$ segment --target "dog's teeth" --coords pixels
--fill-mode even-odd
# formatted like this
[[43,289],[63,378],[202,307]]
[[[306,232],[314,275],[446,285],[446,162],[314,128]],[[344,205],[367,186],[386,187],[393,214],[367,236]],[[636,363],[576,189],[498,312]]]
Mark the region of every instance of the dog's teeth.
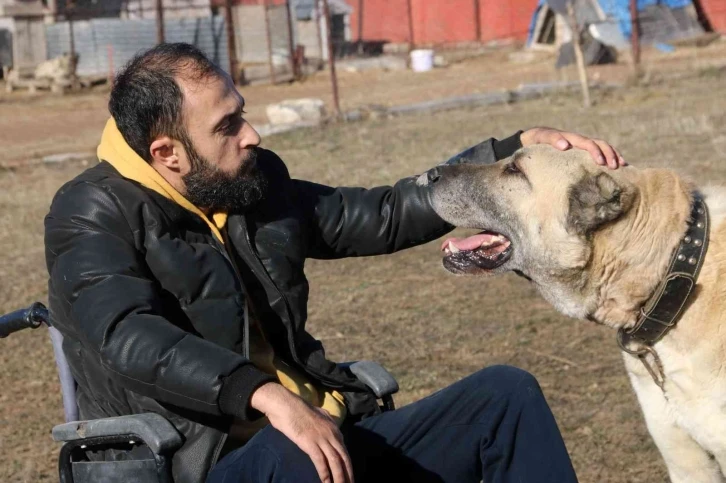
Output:
[[504,238],[501,236],[494,236],[488,242],[484,241],[481,245],[482,247],[494,245],[496,243],[503,242]]
[[451,253],[458,253],[460,252],[459,248],[454,245],[453,243],[450,243],[447,248],[449,249]]

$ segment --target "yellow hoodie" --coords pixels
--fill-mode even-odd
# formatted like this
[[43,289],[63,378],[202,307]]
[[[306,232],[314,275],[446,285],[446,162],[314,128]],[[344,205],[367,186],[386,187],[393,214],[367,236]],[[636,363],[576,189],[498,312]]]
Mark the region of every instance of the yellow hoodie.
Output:
[[[224,244],[222,232],[225,228],[227,217],[226,213],[214,213],[211,219],[176,190],[148,163],[139,156],[126,142],[117,127],[112,117],[106,124],[97,153],[98,159],[108,161],[123,177],[133,180],[173,201],[202,218],[219,241]],[[335,391],[325,391],[312,384],[305,376],[276,357],[257,321],[251,318],[250,322],[250,359],[256,367],[277,377],[281,384],[313,405],[325,409],[340,424],[346,416],[346,409],[342,395]],[[230,433],[236,439],[246,441],[258,430],[268,423],[265,417],[253,423],[236,422]]]

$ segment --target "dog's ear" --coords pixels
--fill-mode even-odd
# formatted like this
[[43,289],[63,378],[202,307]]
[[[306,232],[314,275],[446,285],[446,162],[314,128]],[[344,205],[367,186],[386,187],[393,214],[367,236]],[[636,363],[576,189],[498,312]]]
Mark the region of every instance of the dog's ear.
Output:
[[571,187],[569,197],[568,227],[577,233],[583,235],[590,233],[602,225],[618,218],[624,211],[622,199],[622,190],[614,179],[604,171],[593,175],[587,175]]

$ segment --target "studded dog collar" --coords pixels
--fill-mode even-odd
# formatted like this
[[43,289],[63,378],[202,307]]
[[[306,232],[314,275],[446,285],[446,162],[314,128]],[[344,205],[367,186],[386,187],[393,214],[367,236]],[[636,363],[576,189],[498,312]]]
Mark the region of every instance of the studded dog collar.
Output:
[[[673,254],[666,276],[646,303],[641,309],[640,315],[634,327],[628,330],[619,329],[617,339],[622,350],[640,358],[658,386],[663,390],[664,376],[661,362],[653,347],[679,320],[696,284],[707,250],[710,225],[708,209],[701,196],[695,195],[687,231]],[[649,354],[653,356],[657,372],[649,364],[646,358]]]

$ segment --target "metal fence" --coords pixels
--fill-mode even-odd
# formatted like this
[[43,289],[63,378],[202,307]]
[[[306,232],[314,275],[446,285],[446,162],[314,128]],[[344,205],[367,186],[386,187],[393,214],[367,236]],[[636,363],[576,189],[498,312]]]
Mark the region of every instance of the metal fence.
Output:
[[[280,82],[292,79],[297,70],[293,19],[288,5],[238,5],[227,8],[214,5],[210,0],[110,0],[101,2],[92,0],[54,0],[54,10],[40,5],[3,16],[2,0],[0,0],[0,67],[17,70],[24,76],[29,76],[40,62],[73,52],[78,56],[77,75],[84,77],[109,77],[139,51],[152,47],[162,38],[167,42],[186,42],[196,45],[224,70],[243,80]],[[232,17],[233,32],[228,32],[227,15]],[[235,48],[229,49],[231,40]]]
[[[65,21],[46,26],[47,58],[53,58],[71,51],[70,40],[72,27],[73,31],[75,52],[78,56],[77,74],[83,76],[106,76],[125,64],[139,51],[154,46],[157,40],[157,26],[155,20],[147,19],[128,20],[108,18],[69,22]],[[225,71],[229,71],[229,61],[225,19],[220,16],[211,16],[205,17],[170,19],[164,19],[164,33],[166,42],[186,42],[197,46]]]

